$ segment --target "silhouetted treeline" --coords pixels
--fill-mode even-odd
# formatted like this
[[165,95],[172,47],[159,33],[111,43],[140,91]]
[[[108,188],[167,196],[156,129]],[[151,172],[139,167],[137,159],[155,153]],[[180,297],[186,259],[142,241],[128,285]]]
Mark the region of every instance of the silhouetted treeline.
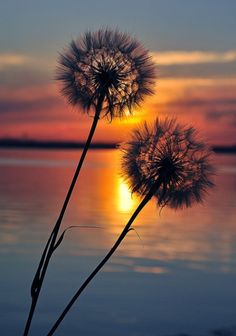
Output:
[[[19,139],[0,139],[0,147],[3,148],[19,148],[40,149],[80,149],[84,148],[84,143],[80,142],[66,141],[49,141],[39,140]],[[96,142],[98,143],[93,143],[91,144],[91,148],[98,149],[111,149],[116,148],[117,144],[113,143],[102,143]]]
[[231,145],[233,146],[212,146],[213,151],[217,153],[222,153],[222,154],[226,153],[230,153],[235,154],[236,152],[236,145]]
[[[0,148],[19,148],[42,149],[81,149],[84,147],[84,143],[80,142],[70,141],[50,141],[40,140],[22,139],[18,139],[2,138],[0,141]],[[224,154],[228,153],[235,154],[236,152],[236,145],[228,146],[222,146],[218,145],[216,146],[212,146],[212,150],[217,153],[221,153]],[[91,148],[98,149],[111,149],[116,148],[118,144],[114,143],[97,142],[91,144]]]

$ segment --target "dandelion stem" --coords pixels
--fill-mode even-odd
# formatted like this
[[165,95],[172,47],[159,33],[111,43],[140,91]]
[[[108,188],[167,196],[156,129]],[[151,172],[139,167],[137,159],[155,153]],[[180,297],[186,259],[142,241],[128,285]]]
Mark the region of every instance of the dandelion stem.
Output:
[[50,331],[47,335],[48,336],[52,336],[72,306],[86,288],[91,281],[106,263],[114,253],[121,243],[129,231],[132,224],[135,219],[140,212],[152,197],[153,195],[161,185],[162,181],[159,179],[153,187],[147,194],[140,203],[129,220],[122,232],[113,246],[104,258],[93,271],[81,286],[68,304],[54,325]]
[[71,196],[78,177],[85,158],[93,137],[100,115],[105,95],[105,93],[100,95],[98,100],[95,113],[93,122],[85,145],[78,164],[73,178],[65,199],[60,213],[57,221],[46,244],[45,248],[43,252],[34,278],[32,283],[31,292],[32,298],[31,305],[23,336],[27,336],[28,335],[34,313],[37,303],[46,272],[52,255],[55,249],[54,249],[61,224],[68,204]]

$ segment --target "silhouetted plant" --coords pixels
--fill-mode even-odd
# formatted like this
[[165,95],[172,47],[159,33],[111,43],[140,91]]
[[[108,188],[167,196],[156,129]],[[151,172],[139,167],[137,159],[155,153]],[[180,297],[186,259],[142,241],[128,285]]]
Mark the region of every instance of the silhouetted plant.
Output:
[[111,30],[106,29],[95,32],[88,32],[77,40],[71,42],[68,48],[60,56],[56,79],[62,83],[62,93],[67,99],[70,104],[77,106],[84,112],[89,112],[93,113],[93,122],[83,151],[57,221],[48,240],[44,250],[32,284],[31,291],[32,302],[28,318],[25,327],[24,336],[28,335],[29,330],[41,288],[51,256],[62,240],[64,235],[57,239],[61,223],[73,190],[81,168],[95,131],[98,121],[100,117],[107,116],[111,121],[113,117],[122,117],[126,108],[132,113],[132,108],[140,103],[145,95],[153,93],[152,87],[154,83],[155,73],[155,67],[150,58],[146,49],[135,39],[126,34]]
[[212,166],[209,162],[209,158],[210,152],[206,144],[205,144],[197,138],[196,130],[192,127],[187,127],[176,123],[175,119],[167,119],[161,122],[157,119],[152,128],[148,127],[147,123],[144,123],[142,127],[134,131],[129,142],[125,143],[122,147],[123,153],[123,159],[122,163],[123,173],[130,186],[132,192],[136,192],[145,197],[151,190],[157,201],[159,206],[167,205],[174,208],[190,207],[192,203],[201,201],[207,189],[212,186],[211,178]]
[[78,105],[82,106],[84,112],[88,112],[92,108],[97,115],[107,116],[111,119],[114,117],[122,117],[126,108],[132,113],[132,108],[140,103],[145,95],[153,93],[153,87],[155,76],[155,66],[146,50],[141,45],[138,41],[125,34],[116,31],[108,30],[100,30],[94,33],[88,32],[76,41],[72,41],[68,49],[60,56],[57,79],[62,82],[62,93],[72,105]]
[[141,194],[143,198],[110,251],[94,270],[82,285],[71,300],[47,336],[53,335],[57,328],[79,296],[116,250],[129,231],[132,230],[131,226],[136,217],[153,196],[157,199],[158,204],[161,206],[169,205],[173,208],[188,207],[194,202],[200,202],[204,194],[208,188],[213,186],[211,179],[213,168],[210,162],[210,152],[207,146],[197,138],[196,131],[191,127],[182,126],[176,123],[175,120],[168,120],[162,121],[156,120],[152,128],[148,127],[147,123],[132,133],[131,140],[120,146],[123,152],[122,165],[124,176],[129,182],[132,191]]

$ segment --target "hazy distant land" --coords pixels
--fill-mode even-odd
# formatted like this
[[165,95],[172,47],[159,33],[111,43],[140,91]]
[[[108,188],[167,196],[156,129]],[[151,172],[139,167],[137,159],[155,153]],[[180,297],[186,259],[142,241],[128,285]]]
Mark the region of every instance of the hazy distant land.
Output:
[[[52,141],[40,140],[26,139],[22,139],[2,138],[0,141],[0,148],[9,148],[42,149],[80,149],[84,147],[84,142],[66,141]],[[217,145],[213,145],[212,150],[217,153],[227,153],[236,154],[236,145],[227,146]],[[118,143],[97,142],[91,144],[91,148],[96,149],[112,149],[117,147]]]
[[[0,148],[16,148],[43,149],[80,149],[84,147],[84,142],[69,141],[49,140],[51,141],[45,140],[21,139],[5,138],[0,138]],[[91,144],[91,148],[98,149],[111,149],[116,148],[118,144],[116,143],[109,143],[97,142]]]

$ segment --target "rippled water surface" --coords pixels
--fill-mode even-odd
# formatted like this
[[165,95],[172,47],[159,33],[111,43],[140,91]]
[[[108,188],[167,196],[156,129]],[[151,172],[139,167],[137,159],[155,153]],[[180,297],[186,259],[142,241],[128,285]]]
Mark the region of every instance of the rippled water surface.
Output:
[[[217,170],[215,181],[216,187],[210,192],[203,205],[199,205],[187,210],[175,211],[165,208],[160,212],[153,199],[136,219],[134,226],[137,231],[131,231],[117,252],[76,303],[55,335],[68,336],[148,336],[187,333],[194,335],[205,334],[214,329],[221,328],[230,328],[236,325],[236,155],[216,155],[214,159]],[[80,151],[58,151],[0,150],[0,157],[0,257],[1,269],[0,286],[1,290],[0,307],[0,335],[6,336],[21,335],[30,304],[29,287],[42,250],[62,204],[79,156]],[[110,247],[138,204],[138,199],[130,194],[127,186],[120,177],[119,153],[115,150],[90,150],[86,162],[65,216],[63,228],[73,225],[84,225],[92,228],[75,228],[68,231],[62,244],[52,259],[33,324],[31,336],[45,335],[69,299],[81,283]]]

